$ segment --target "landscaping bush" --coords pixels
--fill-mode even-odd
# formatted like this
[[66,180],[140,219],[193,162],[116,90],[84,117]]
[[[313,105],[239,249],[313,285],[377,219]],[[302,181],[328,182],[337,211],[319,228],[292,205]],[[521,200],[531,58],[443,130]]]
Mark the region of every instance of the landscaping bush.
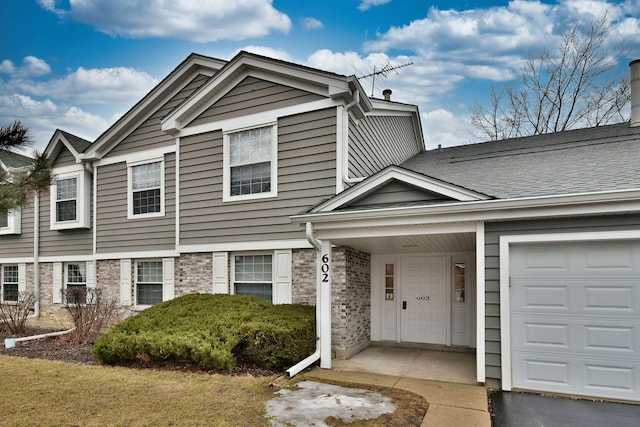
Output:
[[316,338],[315,327],[315,311],[313,307],[294,305],[273,305],[255,297],[230,295],[192,294],[161,303],[121,322],[96,341],[93,352],[97,361],[107,364],[128,364],[140,361],[149,362],[164,362],[194,364],[204,369],[227,371],[235,367],[238,361],[270,369],[284,369],[306,357],[314,350]]

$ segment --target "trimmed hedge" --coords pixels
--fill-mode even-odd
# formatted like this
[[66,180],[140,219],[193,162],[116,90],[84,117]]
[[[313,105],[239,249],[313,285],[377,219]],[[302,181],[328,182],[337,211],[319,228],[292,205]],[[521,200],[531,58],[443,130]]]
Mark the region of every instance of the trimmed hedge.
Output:
[[316,339],[315,324],[315,311],[313,307],[298,305],[274,305],[255,297],[231,295],[191,294],[158,304],[119,323],[96,341],[93,350],[94,356],[98,362],[112,365],[133,363],[137,361],[165,362],[193,364],[205,369],[227,371],[235,367],[238,361],[274,370],[281,370],[289,367],[314,352]]

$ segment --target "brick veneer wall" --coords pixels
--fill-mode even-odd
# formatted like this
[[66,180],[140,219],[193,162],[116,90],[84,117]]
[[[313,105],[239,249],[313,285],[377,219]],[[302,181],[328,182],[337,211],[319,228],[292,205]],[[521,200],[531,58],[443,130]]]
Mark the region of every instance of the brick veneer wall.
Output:
[[[40,293],[39,297],[40,307],[40,312],[39,323],[52,326],[65,328],[74,326],[72,320],[68,312],[62,304],[53,304],[53,263],[39,263],[39,283]],[[32,277],[33,275],[33,264],[32,266]]]
[[213,257],[212,253],[191,253],[189,254],[182,254],[176,261],[176,266],[177,280],[175,288],[175,295],[176,297],[192,293],[213,293]]
[[292,303],[297,304],[316,306],[316,254],[315,249],[298,249],[292,251]]

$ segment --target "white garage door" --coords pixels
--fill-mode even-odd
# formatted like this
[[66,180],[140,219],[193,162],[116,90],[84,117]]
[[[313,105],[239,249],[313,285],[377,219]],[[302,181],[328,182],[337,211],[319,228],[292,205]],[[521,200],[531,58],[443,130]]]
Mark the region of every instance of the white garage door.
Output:
[[512,381],[513,388],[574,394],[617,399],[640,401],[640,241],[513,244],[510,248]]

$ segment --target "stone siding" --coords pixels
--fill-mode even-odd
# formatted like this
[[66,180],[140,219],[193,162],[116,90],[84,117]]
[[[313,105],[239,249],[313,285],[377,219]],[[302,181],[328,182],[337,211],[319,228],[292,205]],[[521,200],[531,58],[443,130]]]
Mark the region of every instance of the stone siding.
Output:
[[316,306],[316,253],[314,249],[298,249],[292,251],[292,303],[312,306]]

